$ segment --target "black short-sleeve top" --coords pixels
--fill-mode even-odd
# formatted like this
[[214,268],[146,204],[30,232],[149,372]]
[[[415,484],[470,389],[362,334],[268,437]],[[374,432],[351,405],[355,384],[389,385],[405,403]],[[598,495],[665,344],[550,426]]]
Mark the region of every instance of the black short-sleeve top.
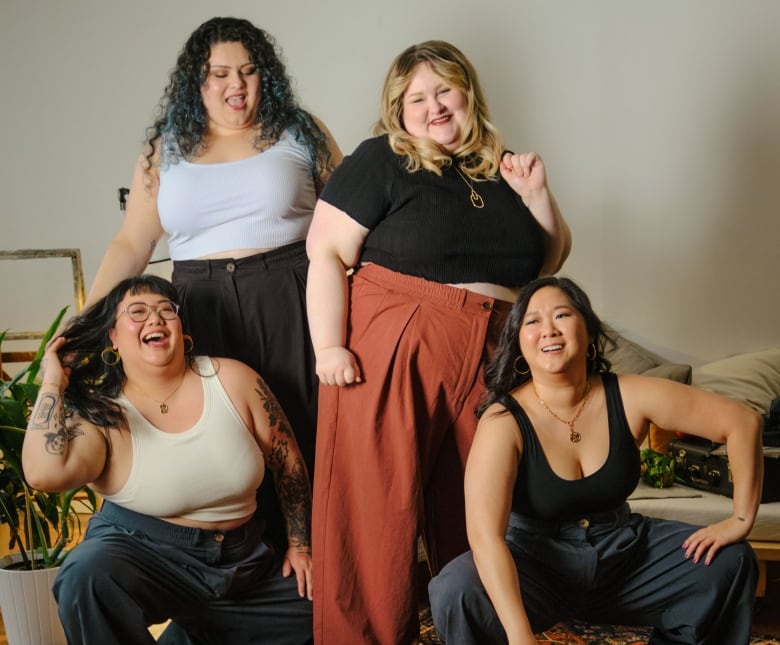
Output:
[[404,168],[405,158],[393,152],[385,135],[365,140],[336,169],[324,187],[321,199],[344,212],[370,231],[364,243],[359,261],[376,263],[394,271],[442,283],[486,282],[511,287],[519,287],[538,276],[544,260],[542,230],[520,198],[501,177],[496,181],[472,182],[475,190],[483,197],[484,207],[480,209],[473,206],[470,199],[471,189],[452,165],[444,168],[442,177],[426,169],[411,173]]

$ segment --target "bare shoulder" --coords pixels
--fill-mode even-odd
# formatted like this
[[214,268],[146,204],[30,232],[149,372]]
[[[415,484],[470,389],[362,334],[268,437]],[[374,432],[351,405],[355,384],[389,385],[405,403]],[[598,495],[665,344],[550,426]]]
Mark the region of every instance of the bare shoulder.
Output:
[[487,408],[478,422],[477,437],[484,437],[483,440],[513,443],[521,441],[522,437],[517,421],[505,406],[499,403],[494,403]]
[[647,396],[656,393],[663,395],[667,395],[671,393],[675,393],[679,395],[684,395],[692,390],[691,386],[670,379],[657,376],[646,376],[638,374],[617,374],[620,391],[623,398],[634,396]]
[[232,394],[235,389],[242,390],[246,390],[248,385],[256,384],[258,380],[262,380],[259,374],[249,366],[241,361],[235,359],[222,357],[209,357],[213,371],[204,371],[202,377],[217,376],[225,389]]

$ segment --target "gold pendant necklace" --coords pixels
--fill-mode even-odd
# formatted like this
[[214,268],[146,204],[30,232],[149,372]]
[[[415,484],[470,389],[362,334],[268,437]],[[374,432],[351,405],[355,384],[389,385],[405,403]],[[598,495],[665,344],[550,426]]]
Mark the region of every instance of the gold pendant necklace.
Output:
[[473,207],[480,209],[484,207],[484,201],[481,195],[474,189],[473,185],[461,172],[456,166],[453,166],[458,174],[463,180],[466,184],[470,190],[470,200]]
[[180,381],[174,389],[161,401],[159,401],[149,395],[135,383],[131,383],[142,395],[158,404],[160,409],[160,413],[167,414],[169,410],[169,407],[166,402],[175,394],[182,385],[186,376],[186,368],[182,376]]
[[532,380],[531,384],[537,399],[542,406],[557,420],[565,424],[569,427],[570,434],[569,438],[572,443],[577,443],[581,441],[581,433],[574,431],[574,424],[581,414],[587,402],[590,389],[590,384],[588,380],[586,384],[585,392],[575,415],[571,420],[566,420],[557,415],[539,396],[539,395]]

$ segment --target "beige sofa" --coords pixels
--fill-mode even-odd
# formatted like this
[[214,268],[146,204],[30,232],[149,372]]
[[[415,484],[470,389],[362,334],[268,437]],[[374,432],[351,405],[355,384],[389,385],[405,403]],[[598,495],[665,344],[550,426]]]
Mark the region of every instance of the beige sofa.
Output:
[[[613,370],[619,373],[640,373],[670,378],[728,396],[747,403],[763,414],[767,411],[772,400],[780,396],[780,348],[737,355],[696,367],[667,362],[663,358],[628,340],[614,330],[609,330],[618,345],[606,354],[613,363]],[[731,498],[678,484],[666,489],[654,489],[641,483],[629,499],[632,510],[654,517],[684,521],[699,525],[709,524],[732,514]],[[757,519],[748,538],[760,561],[758,595],[765,594],[767,561],[780,559],[780,502],[761,504]],[[666,454],[669,441],[677,435],[672,431],[652,427],[646,446]]]

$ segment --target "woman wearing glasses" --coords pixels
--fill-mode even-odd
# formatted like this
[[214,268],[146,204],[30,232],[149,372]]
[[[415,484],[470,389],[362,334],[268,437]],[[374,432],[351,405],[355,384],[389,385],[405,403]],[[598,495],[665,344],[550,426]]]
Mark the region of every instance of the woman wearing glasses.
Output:
[[[148,275],[126,279],[71,322],[48,347],[43,362],[42,383],[24,440],[23,466],[30,485],[55,492],[87,484],[105,499],[102,509],[92,518],[82,543],[68,556],[53,585],[61,619],[70,643],[151,642],[147,626],[172,618],[197,642],[243,643],[247,642],[308,643],[311,639],[310,485],[306,468],[284,412],[259,374],[239,361],[187,355],[192,341],[183,333],[175,287],[163,278]],[[267,468],[273,474],[287,527],[288,550],[280,555],[263,540],[264,524],[255,517],[256,490]]]

